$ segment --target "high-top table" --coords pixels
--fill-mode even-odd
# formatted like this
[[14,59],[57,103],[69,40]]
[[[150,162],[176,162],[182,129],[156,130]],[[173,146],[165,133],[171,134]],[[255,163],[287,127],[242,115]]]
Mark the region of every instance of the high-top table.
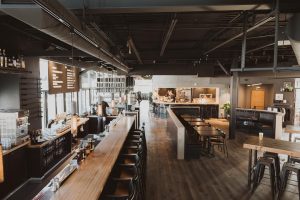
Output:
[[285,129],[285,132],[289,134],[289,141],[292,141],[292,135],[295,134],[300,134],[300,126],[298,125],[287,125]]
[[253,137],[249,137],[245,142],[244,141],[243,148],[249,149],[249,153],[248,174],[248,186],[251,186],[251,179],[253,172],[253,167],[256,165],[257,161],[257,151],[268,152],[287,155],[289,156],[296,157],[300,157],[300,146],[299,144],[288,141],[278,140],[270,138],[264,138],[260,141],[258,137],[252,136]]

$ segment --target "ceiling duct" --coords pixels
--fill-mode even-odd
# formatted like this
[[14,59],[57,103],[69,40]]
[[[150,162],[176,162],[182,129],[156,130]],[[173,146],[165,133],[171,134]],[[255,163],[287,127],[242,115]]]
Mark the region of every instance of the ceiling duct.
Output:
[[299,27],[300,21],[300,13],[296,13],[298,14],[294,14],[289,20],[287,26],[286,33],[291,43],[291,45],[295,54],[297,59],[298,65],[300,65],[300,25]]
[[[115,56],[109,52],[110,48],[109,44],[105,40],[104,38],[101,38],[86,27],[83,27],[80,21],[68,10],[61,5],[61,4],[54,0],[49,1],[45,0],[34,0],[39,6],[34,5],[2,4],[0,5],[0,9],[7,14],[47,34],[72,46],[79,49],[88,54],[104,61],[109,64],[110,64],[127,73],[128,73],[129,69],[126,65]],[[69,32],[74,32],[73,36]]]

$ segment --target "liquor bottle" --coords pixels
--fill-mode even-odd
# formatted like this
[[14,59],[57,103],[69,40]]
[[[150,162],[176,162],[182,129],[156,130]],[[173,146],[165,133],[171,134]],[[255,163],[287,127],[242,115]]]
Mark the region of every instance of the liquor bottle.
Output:
[[4,67],[4,56],[2,55],[2,51],[0,48],[0,67]]
[[5,49],[3,49],[4,65],[4,67],[8,67],[8,59],[6,55]]
[[12,59],[13,67],[17,67],[17,62],[15,57],[13,55]]
[[23,56],[21,56],[21,68],[25,69],[25,61]]
[[12,59],[8,58],[7,61],[7,67],[13,67],[13,63]]
[[21,63],[19,58],[17,58],[16,61],[16,66],[14,67],[18,68],[21,68]]

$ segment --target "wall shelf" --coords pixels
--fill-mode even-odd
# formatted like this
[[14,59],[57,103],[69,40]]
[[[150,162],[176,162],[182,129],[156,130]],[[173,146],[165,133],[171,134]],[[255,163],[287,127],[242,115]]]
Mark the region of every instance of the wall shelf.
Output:
[[25,69],[19,68],[0,68],[0,73],[16,74],[31,74],[32,72]]

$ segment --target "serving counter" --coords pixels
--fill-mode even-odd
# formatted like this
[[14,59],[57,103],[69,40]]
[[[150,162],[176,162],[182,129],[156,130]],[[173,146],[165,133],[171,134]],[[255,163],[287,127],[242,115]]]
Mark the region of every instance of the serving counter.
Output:
[[130,130],[134,125],[135,119],[131,116],[125,116],[118,121],[115,126],[111,127],[109,134],[102,141],[80,166],[80,168],[73,173],[53,195],[51,199],[73,200],[77,200],[88,199],[95,200],[99,198],[103,190],[105,184],[119,155],[120,151]]

